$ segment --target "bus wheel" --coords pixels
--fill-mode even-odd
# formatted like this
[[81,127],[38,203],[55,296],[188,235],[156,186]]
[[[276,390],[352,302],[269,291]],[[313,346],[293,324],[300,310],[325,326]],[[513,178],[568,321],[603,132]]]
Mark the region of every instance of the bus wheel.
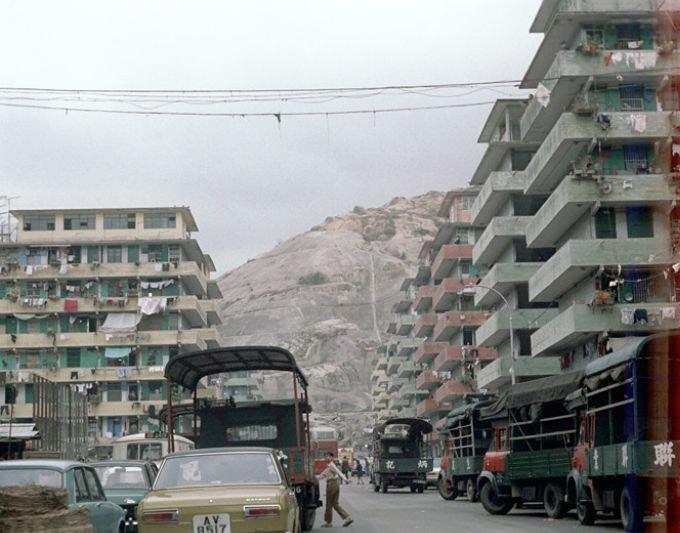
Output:
[[466,484],[466,495],[470,503],[471,502],[476,502],[478,498],[475,482],[472,478],[469,478]]
[[564,500],[564,491],[560,486],[554,483],[547,483],[544,490],[544,499],[543,497],[545,511],[549,518],[556,519],[562,518],[567,513],[567,506]]
[[388,482],[385,480],[381,480],[380,483],[380,490],[383,494],[388,492]]
[[444,500],[455,500],[457,496],[457,491],[454,485],[449,484],[444,477],[440,477],[437,484],[437,488],[440,495]]
[[508,513],[513,507],[513,502],[511,498],[501,498],[490,482],[486,482],[482,487],[480,494],[480,500],[482,505],[489,514],[496,515],[503,515]]
[[620,502],[620,506],[621,520],[625,531],[639,531],[642,529],[643,513],[641,502],[634,500],[630,490],[627,486],[621,491]]
[[585,501],[580,498],[578,498],[576,502],[576,508],[577,516],[579,520],[582,525],[591,525],[595,522],[596,516],[596,512],[593,503],[590,501]]

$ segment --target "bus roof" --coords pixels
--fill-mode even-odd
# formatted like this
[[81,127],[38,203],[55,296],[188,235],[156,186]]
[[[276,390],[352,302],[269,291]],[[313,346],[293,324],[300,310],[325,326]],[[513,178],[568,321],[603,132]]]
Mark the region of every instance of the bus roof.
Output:
[[287,349],[271,346],[239,346],[213,349],[179,355],[172,358],[165,368],[165,377],[189,390],[194,391],[200,379],[206,376],[223,373],[242,371],[259,371],[266,370],[294,372],[301,383],[307,388],[308,383],[306,378],[298,366],[293,356]]

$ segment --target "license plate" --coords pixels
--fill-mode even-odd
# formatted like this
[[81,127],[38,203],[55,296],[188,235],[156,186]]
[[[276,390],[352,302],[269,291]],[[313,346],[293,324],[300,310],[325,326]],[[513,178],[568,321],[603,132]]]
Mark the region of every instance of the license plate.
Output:
[[193,515],[193,533],[231,533],[230,524],[230,516],[226,513],[219,514]]

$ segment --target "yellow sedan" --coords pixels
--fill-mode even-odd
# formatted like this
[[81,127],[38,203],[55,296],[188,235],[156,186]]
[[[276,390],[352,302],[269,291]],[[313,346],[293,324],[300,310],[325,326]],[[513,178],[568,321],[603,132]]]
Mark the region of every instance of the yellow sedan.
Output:
[[165,458],[151,490],[139,504],[137,517],[140,533],[240,533],[261,532],[300,533],[299,511],[297,500],[274,450],[267,448],[215,448],[193,450],[172,454]]

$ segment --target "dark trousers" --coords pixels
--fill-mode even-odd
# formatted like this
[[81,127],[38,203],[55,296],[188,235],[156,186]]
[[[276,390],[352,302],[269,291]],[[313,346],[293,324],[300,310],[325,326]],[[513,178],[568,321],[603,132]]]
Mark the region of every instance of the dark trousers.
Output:
[[350,516],[339,504],[340,488],[338,480],[334,479],[328,479],[326,482],[326,501],[325,514],[324,518],[326,523],[332,523],[333,513],[334,508],[343,520],[345,520]]

